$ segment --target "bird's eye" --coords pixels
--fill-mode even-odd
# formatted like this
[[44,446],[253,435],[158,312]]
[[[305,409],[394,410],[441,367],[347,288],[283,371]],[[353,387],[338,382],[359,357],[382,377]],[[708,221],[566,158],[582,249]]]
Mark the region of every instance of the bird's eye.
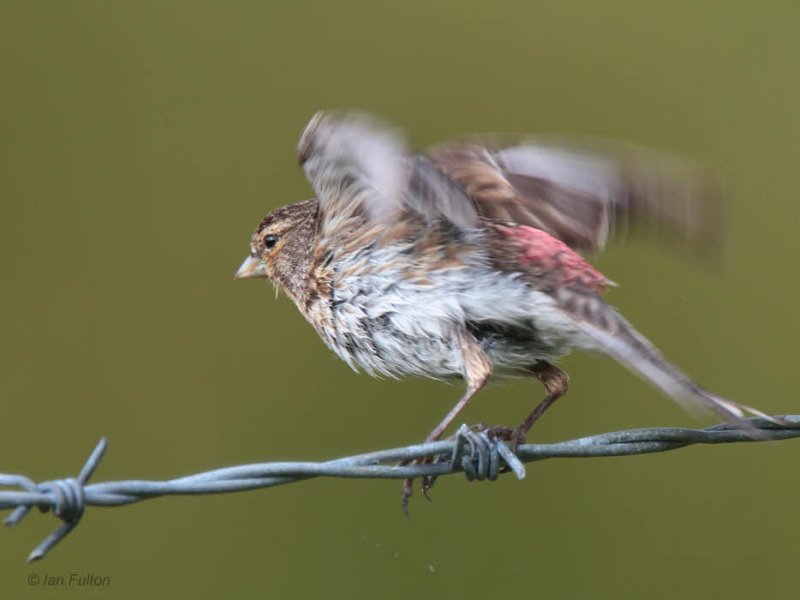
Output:
[[273,235],[269,235],[264,238],[264,244],[265,248],[269,249],[274,247],[276,244],[278,240],[277,236]]

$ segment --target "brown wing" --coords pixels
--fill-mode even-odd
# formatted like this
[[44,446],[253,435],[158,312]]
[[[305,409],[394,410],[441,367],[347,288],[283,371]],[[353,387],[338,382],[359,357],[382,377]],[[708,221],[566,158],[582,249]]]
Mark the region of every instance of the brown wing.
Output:
[[495,142],[470,141],[447,144],[432,150],[428,156],[410,154],[401,134],[370,116],[352,113],[318,113],[307,126],[298,145],[298,157],[320,201],[320,227],[330,233],[351,227],[365,219],[380,225],[392,224],[406,211],[416,212],[429,221],[444,220],[464,229],[477,226],[479,217],[535,227],[558,238],[577,251],[600,251],[612,234],[618,235],[634,225],[653,230],[669,229],[680,238],[713,249],[719,238],[719,186],[713,179],[689,163],[638,148],[615,144],[571,145],[540,142],[505,145]]
[[395,213],[405,195],[408,184],[408,174],[405,166],[407,155],[404,139],[399,133],[368,115],[357,113],[336,113],[318,112],[312,118],[302,133],[298,145],[298,159],[319,200],[320,212],[319,227],[324,235],[335,235],[341,230],[352,226],[364,218],[385,222]]
[[337,113],[320,112],[313,117],[302,134],[298,146],[298,158],[320,202],[320,226],[324,235],[335,235],[339,231],[365,221],[384,226],[394,224],[407,210],[416,213],[428,221],[447,221],[461,228],[477,227],[478,217],[474,204],[459,184],[445,174],[425,156],[408,152],[403,135],[376,119],[359,112]]
[[483,217],[535,227],[551,234],[576,250],[594,252],[602,249],[611,236],[618,237],[632,227],[675,234],[680,239],[705,248],[713,248],[719,243],[721,186],[716,179],[690,163],[640,148],[611,143],[594,143],[593,148],[586,144],[524,143],[504,146],[495,142],[466,141],[443,145],[433,149],[429,155],[435,166],[461,186],[473,201],[478,212]]

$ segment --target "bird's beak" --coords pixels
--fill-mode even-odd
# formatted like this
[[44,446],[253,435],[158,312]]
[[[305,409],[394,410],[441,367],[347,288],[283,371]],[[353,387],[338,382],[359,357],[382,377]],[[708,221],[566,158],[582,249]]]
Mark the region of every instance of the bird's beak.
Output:
[[248,256],[241,265],[237,271],[234,278],[237,280],[253,278],[261,278],[267,276],[263,262],[257,258],[250,256]]

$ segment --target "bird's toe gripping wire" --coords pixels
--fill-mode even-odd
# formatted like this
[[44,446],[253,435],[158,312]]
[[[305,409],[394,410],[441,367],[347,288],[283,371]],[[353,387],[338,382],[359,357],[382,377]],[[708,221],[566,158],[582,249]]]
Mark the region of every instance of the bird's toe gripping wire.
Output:
[[[455,446],[450,458],[450,471],[463,470],[468,481],[481,481],[485,480],[494,481],[506,469],[512,471],[519,480],[523,479],[526,474],[525,466],[504,440],[497,436],[493,436],[484,428],[473,429],[463,423],[453,437]],[[435,483],[436,476],[423,477],[423,492],[427,498],[427,493]],[[439,462],[447,458],[441,455],[433,462]]]

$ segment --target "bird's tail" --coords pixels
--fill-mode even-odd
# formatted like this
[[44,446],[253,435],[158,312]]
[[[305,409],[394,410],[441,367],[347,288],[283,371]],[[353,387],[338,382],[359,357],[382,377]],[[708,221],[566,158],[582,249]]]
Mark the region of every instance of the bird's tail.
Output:
[[652,383],[678,402],[691,413],[704,412],[711,412],[740,427],[749,431],[753,437],[758,437],[759,431],[746,419],[750,416],[760,417],[781,425],[780,420],[770,416],[756,409],[716,395],[701,387],[675,366],[665,359],[658,349],[611,307],[603,303],[601,319],[582,319],[580,323],[581,329],[596,344],[595,348],[609,355],[631,370]]

